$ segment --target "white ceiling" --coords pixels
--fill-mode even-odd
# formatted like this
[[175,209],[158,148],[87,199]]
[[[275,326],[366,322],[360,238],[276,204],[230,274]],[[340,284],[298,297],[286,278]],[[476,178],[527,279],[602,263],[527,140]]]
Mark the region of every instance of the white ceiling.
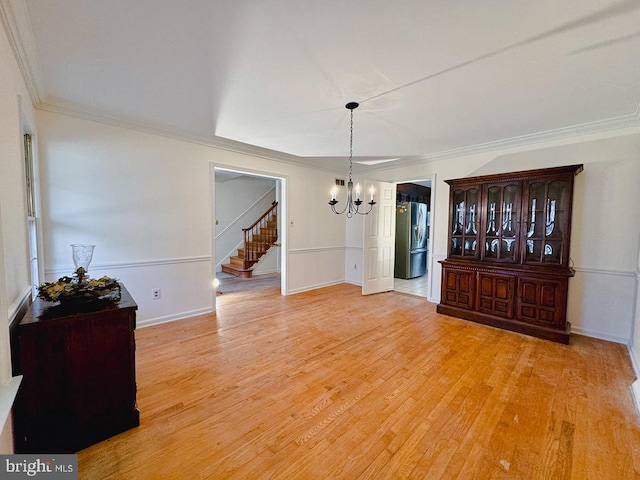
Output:
[[640,0],[428,0],[172,0],[26,0],[39,61],[41,103],[161,127],[180,135],[212,140],[223,138],[302,157],[344,157],[348,155],[349,113],[343,106],[350,100],[362,103],[354,113],[354,157],[419,159],[509,141],[529,141],[533,138],[640,123]]

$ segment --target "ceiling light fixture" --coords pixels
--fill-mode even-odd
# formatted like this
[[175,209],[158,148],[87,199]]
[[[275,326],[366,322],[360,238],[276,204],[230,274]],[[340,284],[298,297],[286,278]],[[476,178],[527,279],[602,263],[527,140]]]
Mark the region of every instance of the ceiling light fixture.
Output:
[[363,202],[360,198],[360,184],[357,184],[354,191],[352,176],[353,139],[353,111],[360,105],[356,102],[348,102],[345,106],[350,112],[350,139],[349,162],[349,179],[347,185],[347,195],[346,204],[343,210],[339,211],[335,207],[338,202],[336,198],[337,190],[337,186],[334,186],[331,192],[331,199],[328,203],[331,207],[332,211],[337,214],[342,214],[346,212],[347,217],[350,218],[355,214],[366,215],[372,211],[373,207],[376,203],[374,200],[374,191],[373,186],[369,189],[370,197],[369,206],[369,210],[363,213],[359,209]]

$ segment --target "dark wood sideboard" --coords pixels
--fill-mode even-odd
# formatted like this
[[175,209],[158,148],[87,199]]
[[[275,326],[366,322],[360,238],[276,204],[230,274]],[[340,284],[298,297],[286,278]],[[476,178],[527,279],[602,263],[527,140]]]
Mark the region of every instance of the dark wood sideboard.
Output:
[[139,425],[139,412],[136,402],[135,350],[136,304],[123,285],[120,302],[98,303],[80,306],[57,305],[37,298],[33,303],[17,327],[12,347],[15,361],[19,363],[13,369],[24,376],[13,410],[15,448],[17,453],[72,453]]
[[568,281],[574,274],[569,255],[574,177],[583,169],[582,165],[569,166],[464,178],[446,181],[450,186],[448,254],[442,265],[441,301],[436,310],[441,313],[562,343],[569,343],[570,325],[566,320]]

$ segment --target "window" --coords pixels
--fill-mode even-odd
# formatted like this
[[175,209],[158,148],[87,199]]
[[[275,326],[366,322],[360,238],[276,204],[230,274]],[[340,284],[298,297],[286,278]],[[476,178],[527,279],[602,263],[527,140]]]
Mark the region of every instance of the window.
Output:
[[37,295],[37,288],[40,283],[38,244],[38,225],[37,204],[36,197],[37,193],[36,186],[36,171],[33,152],[32,135],[24,134],[24,152],[25,168],[27,225],[28,229],[29,249],[32,292],[33,296]]

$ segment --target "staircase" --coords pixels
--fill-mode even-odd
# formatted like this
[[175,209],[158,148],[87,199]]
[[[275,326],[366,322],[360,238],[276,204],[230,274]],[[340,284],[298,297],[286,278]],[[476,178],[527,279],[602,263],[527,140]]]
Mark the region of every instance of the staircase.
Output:
[[237,255],[231,256],[229,264],[222,264],[222,271],[242,278],[251,278],[254,266],[260,259],[278,239],[277,222],[277,210],[278,202],[273,202],[271,207],[255,222],[250,227],[242,229],[244,234],[244,242],[243,247],[237,250]]

